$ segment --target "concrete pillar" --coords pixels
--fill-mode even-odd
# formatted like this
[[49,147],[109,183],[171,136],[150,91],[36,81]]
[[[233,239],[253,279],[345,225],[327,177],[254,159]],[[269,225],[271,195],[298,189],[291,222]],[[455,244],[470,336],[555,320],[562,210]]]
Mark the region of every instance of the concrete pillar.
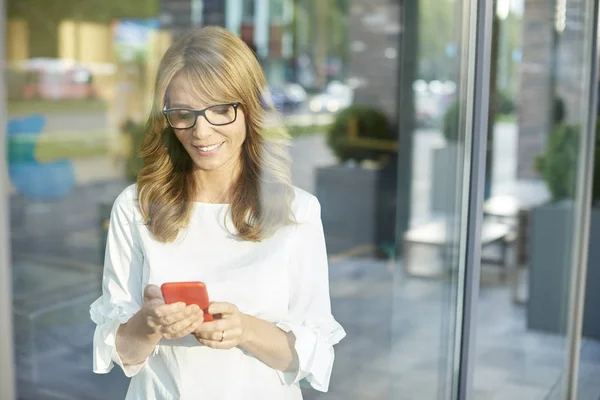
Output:
[[[285,58],[289,58],[293,56],[293,33],[289,30],[285,30],[283,34],[282,41],[282,56]],[[283,2],[283,24],[291,24],[293,20],[294,16],[294,3],[291,1],[279,0]]]
[[255,41],[254,43],[257,49],[259,56],[264,59],[269,56],[269,27],[270,23],[269,16],[269,0],[255,0],[255,13],[254,26],[255,32],[254,37]]
[[58,30],[59,34],[58,39],[58,57],[62,59],[77,59],[78,50],[77,45],[78,40],[76,38],[77,33],[77,29],[76,22],[72,20],[67,20],[60,22]]
[[25,60],[29,58],[29,34],[27,21],[25,19],[17,18],[13,18],[8,21],[7,20],[5,41],[6,49],[6,59],[8,62]]
[[315,28],[316,32],[315,55],[314,61],[316,66],[316,86],[320,88],[325,87],[326,83],[325,68],[327,60],[328,52],[327,14],[329,5],[329,1],[318,1],[315,11]]
[[539,176],[534,168],[534,163],[537,156],[545,147],[551,124],[553,97],[551,63],[553,58],[554,6],[554,0],[526,0],[523,19],[523,55],[520,73],[519,113],[518,117],[519,133],[517,151],[517,178],[522,179],[535,178]]
[[151,33],[149,39],[150,43],[145,76],[146,78],[144,99],[146,102],[143,109],[149,110],[153,101],[154,90],[154,86],[160,62],[164,54],[172,43],[172,36],[167,30],[158,30]]
[[85,22],[79,22],[79,39],[78,60],[85,63],[107,63],[111,61],[112,57],[111,51],[112,47],[112,36],[108,25]]
[[240,33],[240,28],[242,20],[242,7],[241,0],[226,0],[225,18],[226,20],[226,28],[237,35],[241,34]]
[[391,121],[396,121],[398,116],[398,103],[397,99],[399,80],[399,59],[401,55],[399,51],[400,37],[400,7],[398,3],[387,0],[349,0],[349,42],[350,52],[347,78],[360,82],[360,86],[356,89],[354,103],[370,105],[385,112],[389,116]]

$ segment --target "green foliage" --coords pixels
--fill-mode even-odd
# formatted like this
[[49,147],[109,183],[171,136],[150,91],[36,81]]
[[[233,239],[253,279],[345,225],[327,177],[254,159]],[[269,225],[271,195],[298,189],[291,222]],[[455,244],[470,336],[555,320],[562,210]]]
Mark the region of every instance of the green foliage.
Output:
[[[559,201],[565,199],[573,198],[576,185],[577,163],[579,155],[579,127],[565,124],[561,124],[556,126],[549,138],[548,145],[544,153],[537,158],[536,168],[547,182],[553,201]],[[592,193],[592,204],[598,204],[600,201],[600,118],[596,123],[595,156],[593,170]]]
[[515,112],[515,101],[505,92],[497,88],[496,93],[496,109],[497,113],[504,115],[511,114]]
[[552,200],[556,202],[566,199],[570,199],[574,197],[574,193],[579,149],[579,126],[564,124],[559,124],[554,129],[548,139],[548,143],[545,151],[536,159],[536,168],[546,182],[551,195]]
[[7,14],[9,18],[16,17],[26,18],[31,24],[44,25],[65,19],[73,19],[84,21],[103,23],[109,23],[113,19],[136,18],[149,18],[158,17],[159,11],[159,0],[130,0],[126,1],[118,0],[45,0],[7,0]]
[[[559,201],[565,199],[573,198],[576,183],[577,165],[579,154],[579,126],[564,124],[557,124],[550,136],[546,150],[536,160],[536,169],[547,182],[553,201]],[[596,128],[592,189],[592,204],[597,206],[600,201],[600,117],[596,122]],[[558,100],[555,104],[555,110],[560,109],[558,113],[561,117],[564,113],[562,101]]]
[[352,160],[359,162],[366,160],[376,160],[381,157],[381,152],[374,150],[351,146],[347,146],[347,140],[351,121],[356,121],[357,132],[358,138],[365,138],[391,140],[393,139],[390,123],[386,115],[374,108],[366,106],[353,105],[341,111],[336,117],[328,132],[327,143],[334,153],[341,161]]
[[456,40],[457,34],[457,30],[456,7],[454,2],[435,0],[421,0],[418,5],[419,15],[417,22],[419,42],[419,57],[421,60],[423,77],[427,80],[440,79],[439,71],[447,72],[447,54],[446,52],[448,44]]
[[[444,115],[443,120],[443,134],[448,142],[455,142],[458,140],[460,129],[460,122],[461,112],[465,112],[461,108],[461,103],[455,101],[449,106]],[[496,92],[496,104],[498,115],[507,115],[515,113],[515,103],[510,97],[498,89]]]
[[156,18],[159,14],[159,0],[34,0],[6,0],[7,18],[22,18],[27,21],[29,30],[29,53],[31,57],[42,57],[57,58],[59,53],[59,23],[64,20],[72,20],[103,24],[108,24],[117,19],[135,19]]
[[566,112],[566,108],[564,102],[561,98],[557,97],[554,102],[553,115],[553,123],[554,125],[561,124],[564,120]]
[[[292,35],[293,39],[292,45],[295,58],[302,53],[315,51],[316,47],[323,46],[326,50],[326,57],[339,58],[345,65],[348,61],[349,53],[349,21],[348,0],[337,0],[333,1],[313,0],[299,1],[293,0],[293,19],[285,26],[285,30]],[[324,63],[327,60],[319,60]]]
[[443,133],[445,137],[448,142],[454,142],[458,141],[459,132],[460,126],[460,117],[461,107],[460,102],[456,101],[450,105],[444,115],[443,122]]

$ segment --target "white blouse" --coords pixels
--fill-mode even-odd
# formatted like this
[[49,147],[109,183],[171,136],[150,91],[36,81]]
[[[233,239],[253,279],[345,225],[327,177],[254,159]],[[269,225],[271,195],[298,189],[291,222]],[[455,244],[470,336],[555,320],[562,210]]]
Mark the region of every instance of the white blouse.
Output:
[[[126,400],[142,400],[299,399],[303,398],[298,384],[304,379],[316,390],[327,391],[334,359],[334,347],[345,335],[344,330],[331,315],[326,248],[320,215],[320,204],[314,196],[296,188],[292,211],[298,223],[281,228],[270,238],[258,243],[241,240],[234,236],[228,205],[197,203],[188,228],[172,244],[163,244],[154,239],[143,223],[137,200],[137,187],[133,185],[123,191],[115,201],[110,220],[103,278],[103,295],[91,305],[90,316],[97,325],[94,336],[94,373],[108,373],[117,362],[128,377],[132,377]],[[296,338],[295,347],[299,362],[299,371],[285,373],[274,370],[250,354],[237,347],[229,350],[214,349],[200,345],[192,335],[176,340],[161,340],[150,357],[139,365],[123,366],[115,347],[116,330],[142,307],[144,287],[149,284],[159,285],[169,281],[202,281],[206,283],[210,300],[231,302],[242,312],[273,323],[286,332],[292,331]]]

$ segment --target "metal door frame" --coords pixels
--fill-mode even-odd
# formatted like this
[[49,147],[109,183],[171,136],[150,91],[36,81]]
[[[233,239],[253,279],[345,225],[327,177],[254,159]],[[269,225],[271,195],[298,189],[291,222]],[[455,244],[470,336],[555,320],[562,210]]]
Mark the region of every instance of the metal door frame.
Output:
[[[12,287],[10,255],[11,249],[9,229],[10,225],[10,212],[8,203],[9,195],[9,183],[7,167],[6,146],[6,125],[7,115],[5,82],[3,73],[0,77],[0,111],[2,118],[0,118],[0,372],[0,398],[10,400],[16,399],[12,314]],[[0,32],[6,32],[6,5],[4,0],[0,0]],[[6,60],[5,51],[5,34],[0,41],[0,56],[2,61]]]
[[583,69],[589,66],[589,73],[584,74],[582,86],[587,93],[583,93],[588,105],[580,112],[585,113],[579,149],[579,158],[574,203],[573,243],[568,310],[567,343],[567,353],[565,361],[565,372],[561,388],[567,399],[577,399],[579,369],[586,286],[592,199],[594,169],[598,91],[598,45],[600,0],[591,0],[587,5],[588,9],[585,15],[591,16],[591,25],[584,22],[584,46],[589,47],[590,51],[585,53]]
[[476,349],[477,301],[479,294],[479,286],[481,263],[481,230],[483,215],[489,108],[492,36],[493,19],[495,11],[493,6],[494,2],[487,0],[471,0],[464,5],[462,22],[463,30],[462,39],[466,52],[463,60],[467,75],[465,84],[466,96],[465,108],[466,108],[463,174],[463,194],[460,209],[461,218],[458,278],[458,292],[456,309],[452,391],[456,399],[473,399],[472,391]]

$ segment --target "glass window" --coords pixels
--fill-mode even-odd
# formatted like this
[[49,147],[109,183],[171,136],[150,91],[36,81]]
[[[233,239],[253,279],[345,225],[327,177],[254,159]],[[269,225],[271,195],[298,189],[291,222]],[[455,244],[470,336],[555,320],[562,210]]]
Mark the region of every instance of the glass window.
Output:
[[254,18],[255,14],[255,8],[256,6],[255,1],[257,0],[242,0],[242,15],[243,19],[251,20]]
[[274,20],[280,20],[283,18],[284,12],[284,1],[286,0],[270,0],[270,10],[271,18]]
[[[565,366],[579,361],[580,399],[597,400],[600,393],[597,374],[600,364],[600,327],[597,309],[600,254],[590,246],[587,281],[577,281],[586,300],[581,338],[572,322],[582,306],[570,301],[581,266],[572,264],[584,241],[586,169],[591,141],[590,87],[597,87],[592,75],[595,38],[594,0],[497,1],[491,37],[482,37],[481,1],[293,0],[196,0],[62,1],[50,6],[35,0],[5,0],[5,44],[6,142],[10,236],[15,367],[19,398],[124,399],[130,382],[119,366],[102,375],[92,372],[95,325],[90,318],[90,305],[102,294],[103,277],[111,256],[149,260],[150,254],[114,251],[108,239],[116,197],[138,180],[156,78],[163,55],[182,33],[203,25],[225,25],[254,50],[267,79],[260,100],[278,111],[265,117],[262,141],[286,130],[289,141],[274,162],[292,162],[275,177],[293,183],[298,197],[310,198],[314,222],[306,242],[323,237],[327,246],[313,246],[275,261],[267,278],[258,280],[246,264],[271,257],[252,250],[273,243],[272,251],[288,248],[275,240],[236,242],[249,253],[231,260],[238,268],[229,276],[211,263],[213,254],[232,255],[216,246],[184,260],[200,281],[207,267],[225,284],[215,297],[278,293],[300,287],[311,292],[313,283],[301,282],[315,252],[327,278],[331,313],[348,335],[334,347],[335,359],[330,377],[327,362],[312,370],[323,379],[304,380],[300,389],[305,399],[448,399],[470,390],[475,398],[567,398],[563,377],[574,371]],[[190,96],[201,105],[181,100],[158,113],[163,125],[155,131],[164,135],[171,123],[182,134],[168,137],[204,161],[228,143],[211,140],[247,116],[248,104],[212,88]],[[332,334],[319,344],[326,354],[341,335],[335,324],[317,327],[310,318],[302,319],[294,331],[284,318],[257,310],[275,302],[245,302],[236,305],[240,311],[291,330],[300,343],[309,344],[324,332]],[[183,351],[200,343],[191,336],[162,342],[164,353]],[[213,133],[210,143],[185,142],[185,128]],[[596,191],[589,221],[590,243],[599,241]],[[281,390],[277,368],[257,362],[265,379]],[[147,275],[129,276],[129,284],[157,278],[157,266],[148,261]],[[488,94],[481,68],[484,51],[490,52],[490,89]],[[255,357],[244,352],[213,350],[225,360],[220,371],[228,373],[227,357]],[[249,286],[227,286],[232,278],[241,276]],[[465,373],[474,373],[473,386],[464,389]],[[163,245],[177,256],[177,242]],[[156,142],[155,151],[164,155],[164,142]],[[289,309],[287,300],[276,304],[285,313]],[[140,217],[141,232],[152,222]],[[468,365],[465,348],[475,349]],[[164,279],[179,279],[170,270]],[[486,152],[486,166],[477,160]],[[581,348],[578,361],[571,350]],[[489,121],[483,121],[489,102]]]

